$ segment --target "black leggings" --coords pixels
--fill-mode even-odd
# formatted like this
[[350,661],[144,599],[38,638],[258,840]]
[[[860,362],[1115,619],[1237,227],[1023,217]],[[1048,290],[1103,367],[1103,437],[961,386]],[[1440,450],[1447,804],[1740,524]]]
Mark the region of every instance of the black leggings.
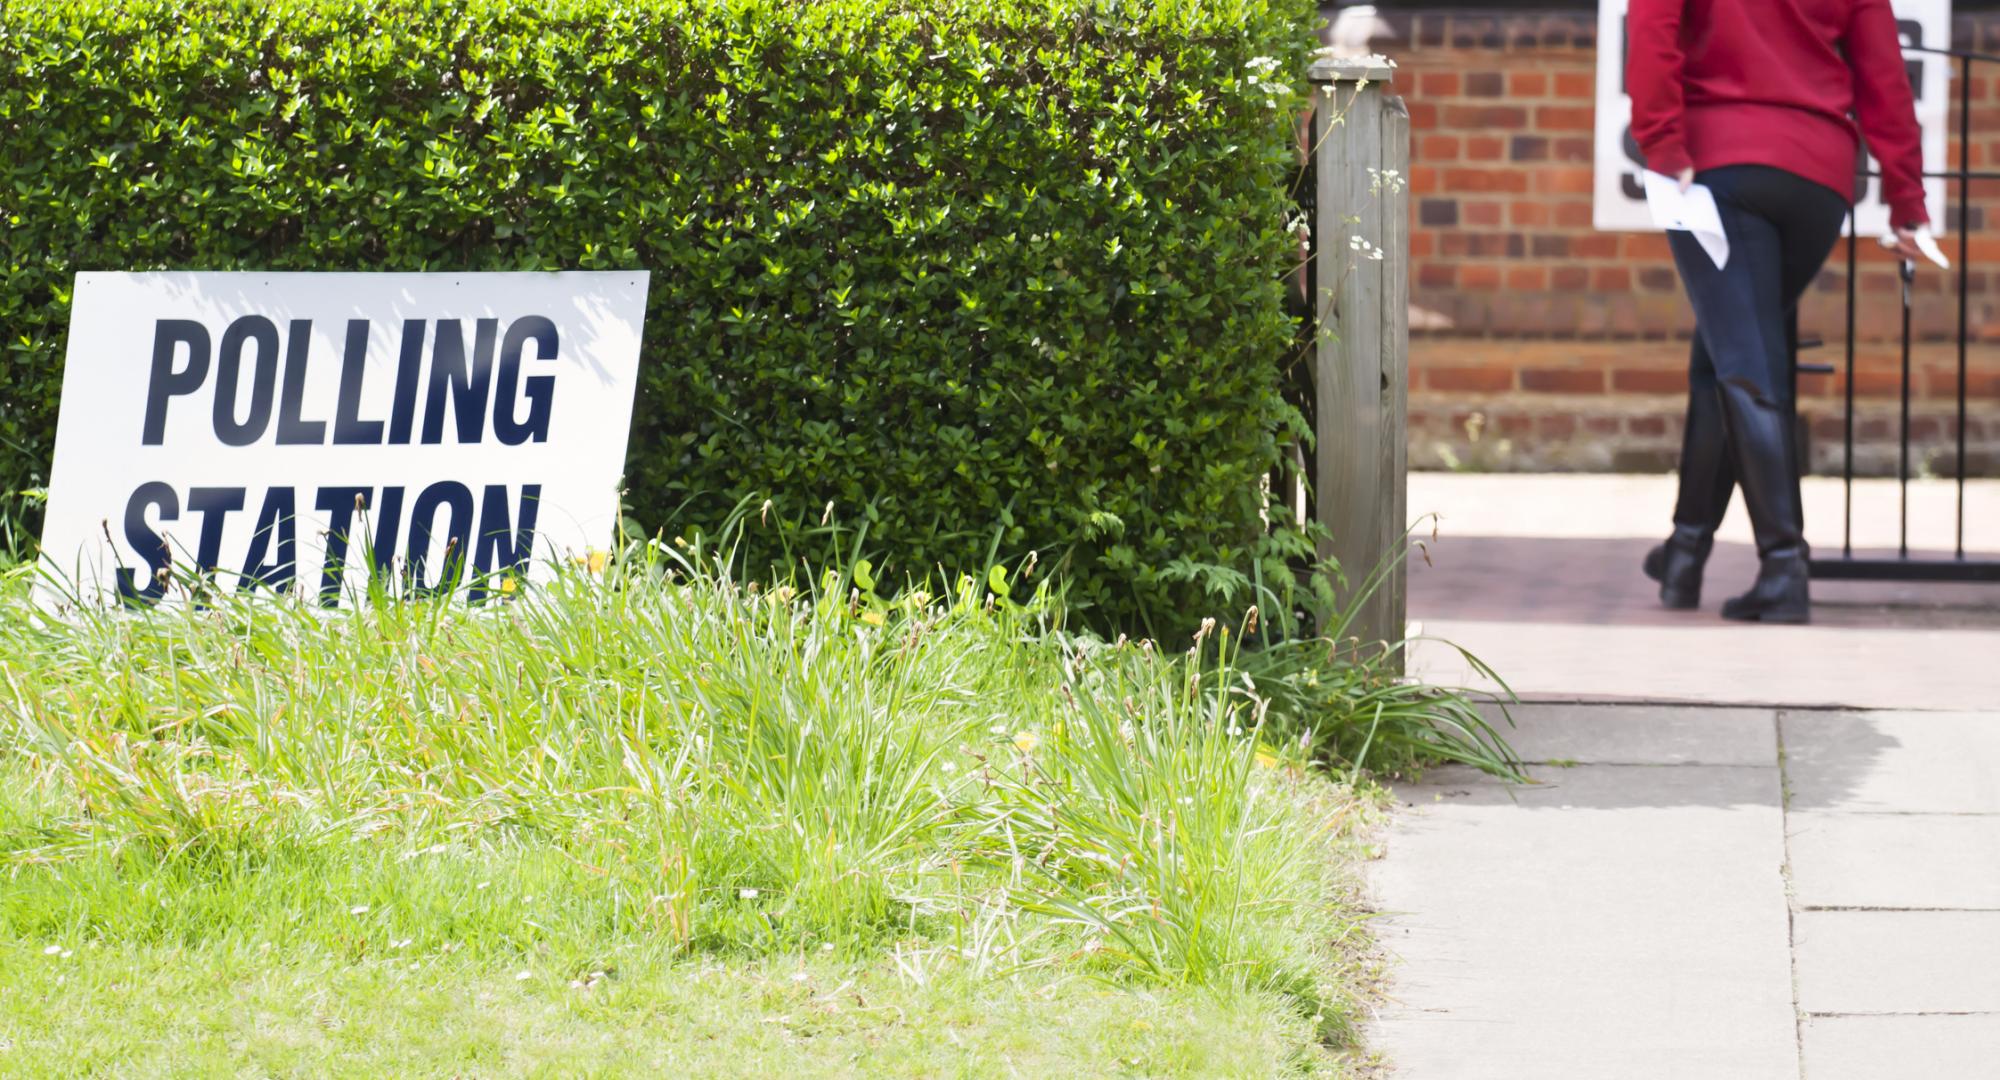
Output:
[[[1731,250],[1725,267],[1718,270],[1691,232],[1667,233],[1698,324],[1690,361],[1690,388],[1675,523],[1714,530],[1721,522],[1734,482],[1719,392],[1725,382],[1788,415],[1793,407],[1792,349],[1787,332],[1790,315],[1836,243],[1849,208],[1845,198],[1833,190],[1778,168],[1737,164],[1703,171],[1696,179],[1713,190]],[[1796,490],[1796,462],[1791,483]]]

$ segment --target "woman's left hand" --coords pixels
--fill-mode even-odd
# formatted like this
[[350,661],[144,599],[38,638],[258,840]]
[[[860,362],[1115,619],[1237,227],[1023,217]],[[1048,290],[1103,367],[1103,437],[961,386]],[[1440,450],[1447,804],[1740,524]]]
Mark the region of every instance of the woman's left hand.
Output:
[[1695,170],[1692,166],[1681,170],[1676,177],[1680,191],[1684,193],[1689,191],[1695,180]]

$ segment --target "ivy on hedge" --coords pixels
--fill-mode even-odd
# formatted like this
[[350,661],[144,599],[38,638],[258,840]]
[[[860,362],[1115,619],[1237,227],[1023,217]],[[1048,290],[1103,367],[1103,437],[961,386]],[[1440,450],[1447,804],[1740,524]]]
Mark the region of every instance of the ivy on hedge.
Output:
[[[674,531],[715,525],[746,499],[773,503],[748,540],[758,561],[809,548],[829,502],[880,564],[917,576],[1040,552],[1100,625],[1164,627],[1251,601],[1250,580],[1278,580],[1301,538],[1265,527],[1262,484],[1300,423],[1279,392],[1296,333],[1282,285],[1298,254],[1287,216],[1297,92],[1312,5],[1302,0],[295,0],[10,1],[0,8],[0,311],[0,484],[10,494],[42,483],[52,446],[73,272],[88,269],[498,270],[650,268],[654,278],[627,484],[634,519]],[[10,527],[32,528],[25,503],[9,501]]]

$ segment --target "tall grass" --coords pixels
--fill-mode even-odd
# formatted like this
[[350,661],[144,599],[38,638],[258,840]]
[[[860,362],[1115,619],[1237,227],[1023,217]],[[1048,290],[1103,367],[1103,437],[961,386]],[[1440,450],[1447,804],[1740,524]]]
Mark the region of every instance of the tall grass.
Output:
[[995,969],[1078,954],[1106,970],[1170,980],[1313,989],[1307,928],[1331,901],[1304,789],[1260,743],[1261,702],[1224,665],[1207,670],[1140,644],[1106,645],[1048,633],[1046,606],[1003,602],[969,579],[945,597],[881,601],[834,574],[801,590],[740,585],[714,555],[653,545],[594,573],[577,569],[480,609],[439,601],[368,601],[341,612],[227,590],[144,614],[79,607],[59,615],[31,605],[17,585],[0,605],[0,753],[0,933],[197,942],[222,932],[310,942],[348,954],[400,947],[572,952],[580,970],[603,941],[651,942],[671,951],[871,950],[941,942]]
[[145,612],[32,603],[19,568],[0,596],[0,939],[198,946],[224,939],[354,958],[463,953],[587,980],[625,958],[815,954],[888,957],[917,981],[948,964],[992,975],[1058,965],[1122,979],[1273,991],[1341,1036],[1353,988],[1339,985],[1343,896],[1328,854],[1366,805],[1325,781],[1313,760],[1334,751],[1350,766],[1419,754],[1506,763],[1506,750],[1467,700],[1391,679],[1326,642],[1241,647],[1245,628],[1209,625],[1185,648],[1067,634],[1046,588],[1016,603],[1004,573],[956,580],[940,595],[877,596],[865,563],[776,586],[737,580],[728,550],[653,542],[504,591],[482,606],[371,594],[336,612],[296,599],[183,581],[183,601]]

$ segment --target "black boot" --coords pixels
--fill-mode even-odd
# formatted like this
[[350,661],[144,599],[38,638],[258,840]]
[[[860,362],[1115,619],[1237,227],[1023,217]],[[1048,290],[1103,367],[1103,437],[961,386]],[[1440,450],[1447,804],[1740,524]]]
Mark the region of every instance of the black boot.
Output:
[[1727,618],[1751,621],[1802,623],[1810,620],[1807,550],[1803,537],[1789,409],[1745,382],[1723,381],[1720,393],[1737,480],[1741,484],[1755,533],[1761,568],[1752,590],[1725,603],[1722,613]]
[[1723,521],[1735,482],[1727,442],[1727,429],[1713,367],[1699,334],[1692,345],[1690,365],[1690,391],[1683,434],[1673,532],[1666,543],[1653,547],[1642,564],[1646,575],[1661,584],[1660,595],[1664,607],[1682,610],[1698,608],[1705,563],[1712,549],[1714,533]]
[[1660,583],[1660,598],[1665,607],[1678,610],[1690,610],[1699,607],[1703,570],[1713,545],[1714,527],[1677,524],[1673,533],[1666,542],[1651,549],[1644,560],[1643,568],[1647,576]]
[[1802,551],[1762,557],[1758,578],[1749,592],[1725,601],[1722,610],[1724,617],[1738,620],[1786,623],[1805,623],[1810,621],[1809,576],[1806,556]]

